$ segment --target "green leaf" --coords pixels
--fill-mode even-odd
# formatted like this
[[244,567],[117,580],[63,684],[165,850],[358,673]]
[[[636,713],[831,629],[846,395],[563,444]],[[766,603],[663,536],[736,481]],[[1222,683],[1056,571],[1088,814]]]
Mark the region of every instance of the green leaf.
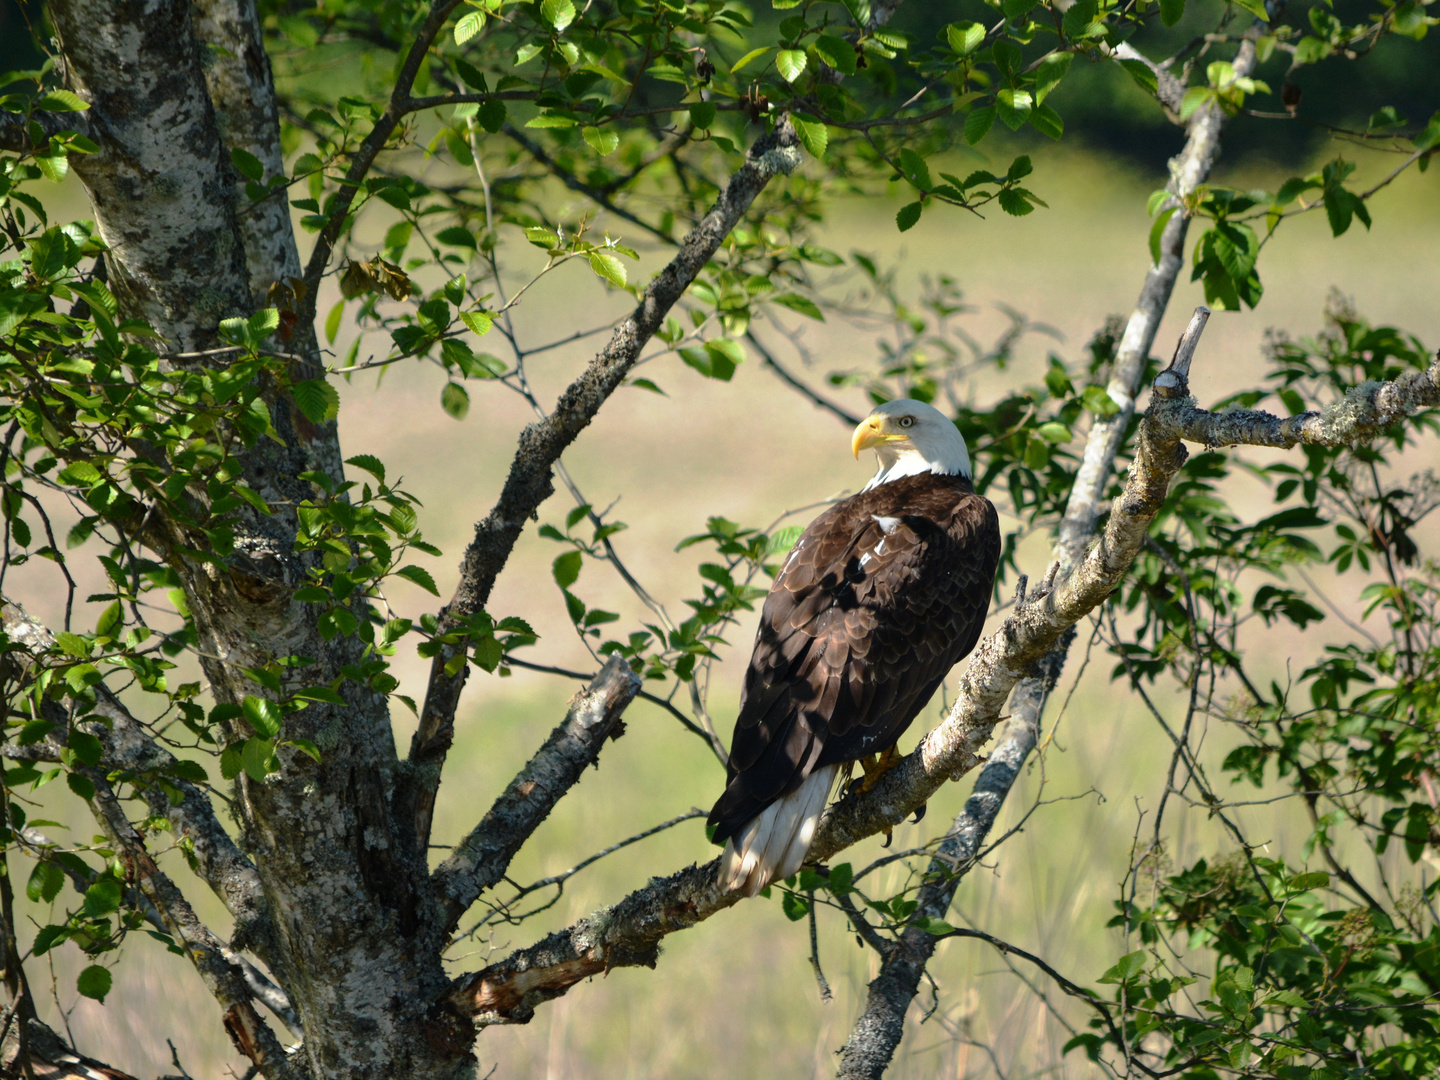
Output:
[[1160,0],[1160,11],[1163,24],[1167,27],[1174,27],[1183,16],[1185,5],[1185,0]]
[[715,103],[710,101],[693,102],[689,107],[690,118],[695,128],[702,130],[708,130],[712,125],[715,119],[717,111]]
[[278,771],[279,765],[274,753],[274,744],[265,739],[252,737],[246,740],[240,752],[240,760],[245,773],[255,782],[263,782],[268,774]]
[[64,112],[84,111],[90,109],[90,104],[71,91],[62,89],[58,89],[49,92],[37,102],[36,108],[43,111]]
[[1062,137],[1064,127],[1062,118],[1052,107],[1046,104],[1037,104],[1029,119],[1031,126],[1053,140],[1058,140]]
[[602,157],[614,152],[617,148],[619,143],[619,135],[612,129],[603,129],[587,126],[582,129],[582,134],[586,142]]
[[825,315],[813,300],[794,293],[787,293],[773,298],[773,302],[779,304],[815,320],[825,322]]
[[1107,419],[1119,412],[1120,407],[1109,395],[1104,388],[1096,385],[1086,387],[1081,396],[1082,402],[1087,409],[1102,419]]
[[289,745],[300,751],[308,756],[318,764],[322,761],[321,753],[316,745],[311,741],[304,739],[293,739],[286,741],[285,745]]
[[313,423],[318,425],[335,419],[338,415],[339,399],[338,391],[324,379],[298,381],[292,388],[292,395],[299,410]]
[[779,73],[786,82],[794,82],[805,70],[807,63],[806,53],[802,50],[796,49],[783,49],[778,52],[776,58],[776,66]]
[[361,454],[345,459],[345,463],[362,469],[372,474],[381,484],[385,483],[386,472],[383,462],[375,456],[367,454]]
[[283,721],[283,716],[276,704],[271,701],[248,694],[242,701],[242,713],[258,735],[268,739],[274,736],[280,731]]
[[84,659],[90,656],[92,649],[92,644],[84,638],[72,633],[60,632],[55,635],[56,643],[62,651],[73,657]]
[[468,248],[473,251],[477,249],[477,243],[473,234],[463,226],[456,225],[439,230],[434,235],[435,241],[451,246]]
[[474,646],[474,657],[476,664],[488,673],[493,673],[498,667],[503,658],[503,648],[498,640],[492,634],[478,640]]
[[233,780],[238,776],[242,768],[241,752],[243,744],[235,744],[225,748],[221,755],[221,776],[227,780]]
[[1098,10],[1098,0],[1078,0],[1065,13],[1062,19],[1062,29],[1065,36],[1073,39],[1086,36],[1094,26]]
[[65,881],[65,874],[57,864],[47,861],[41,861],[36,864],[27,881],[26,894],[31,901],[49,903],[58,895]]
[[828,146],[829,134],[826,125],[816,120],[804,120],[797,116],[791,116],[792,123],[805,149],[812,157],[819,158],[823,157]]
[[961,56],[968,56],[978,48],[985,36],[985,28],[979,23],[965,21],[951,24],[946,27],[946,37],[951,49]]
[[457,420],[463,420],[467,414],[470,406],[470,401],[468,393],[464,387],[450,380],[442,389],[441,402],[443,411],[448,415]]
[[478,113],[478,118],[484,130],[491,134],[498,133],[505,123],[507,116],[507,109],[504,101],[497,99],[491,99],[481,104]]
[[465,60],[457,57],[453,62],[456,70],[466,85],[477,92],[484,93],[488,91],[488,82],[485,75]]
[[987,105],[973,110],[966,118],[964,126],[964,133],[967,143],[973,146],[979,143],[990,130],[996,115],[996,110],[994,106]]
[[933,189],[934,185],[926,162],[919,154],[909,148],[905,148],[900,151],[899,157],[901,173],[913,186],[923,192],[927,192]]
[[526,122],[525,127],[531,129],[568,129],[576,126],[577,122],[574,118],[554,113],[543,113]]
[[483,336],[489,332],[493,324],[493,317],[486,311],[473,311],[461,312],[460,317],[465,326],[478,336]]
[[326,318],[324,328],[327,343],[333,345],[338,334],[346,303],[343,296],[331,309]]
[[782,910],[787,918],[792,921],[798,921],[805,918],[810,913],[810,905],[809,901],[795,893],[787,890],[781,894]]
[[1052,54],[1041,61],[1034,73],[1035,82],[1034,93],[1037,105],[1042,103],[1049,94],[1062,80],[1068,71],[1074,55],[1067,52]]
[[542,0],[541,9],[542,16],[553,26],[557,33],[562,32],[573,22],[576,14],[575,8],[571,0]]
[[77,978],[76,987],[81,995],[98,1001],[102,1003],[112,988],[113,983],[111,971],[100,965],[90,965],[81,971]]
[[1124,956],[1098,980],[1103,983],[1116,983],[1130,980],[1143,971],[1146,965],[1147,955],[1144,951],[1135,951]]
[[1155,73],[1149,65],[1139,59],[1128,59],[1120,61],[1122,67],[1146,93],[1153,97],[1157,94],[1158,86],[1158,80]]
[[485,12],[472,10],[461,17],[457,22],[454,29],[454,38],[456,45],[462,46],[480,33],[485,23]]
[[1025,124],[1033,109],[1033,96],[1027,91],[1007,88],[999,91],[996,96],[996,113],[1007,126],[1016,131]]
[[91,918],[101,918],[115,911],[120,907],[122,899],[122,884],[109,874],[98,878],[86,889],[82,906],[83,913]]
[[618,257],[608,251],[597,250],[589,253],[588,260],[591,268],[597,276],[620,288],[626,287],[627,279],[626,269]]
[[1170,220],[1180,207],[1174,206],[1165,210],[1157,217],[1150,230],[1149,243],[1153,263],[1158,266],[1162,256],[1161,247],[1160,247],[1164,232]]
[[853,75],[857,69],[856,55],[853,47],[846,41],[841,38],[830,35],[820,35],[815,42],[814,47],[817,53],[829,66],[845,75]]
[[400,568],[396,571],[397,575],[418,585],[434,596],[439,596],[438,588],[430,573],[418,565],[411,564]]
[[922,204],[918,201],[906,205],[897,212],[896,222],[900,232],[906,232],[918,222],[921,216]]
[[258,182],[263,179],[264,167],[256,156],[241,148],[237,147],[231,149],[231,159],[234,166],[240,174],[250,180]]
[[754,49],[746,53],[734,64],[730,70],[730,74],[736,74],[755,60],[767,53],[774,47],[772,46],[762,46]]
[[103,752],[103,745],[97,737],[81,730],[75,729],[70,731],[67,740],[67,744],[81,763],[87,766],[95,766],[100,762]]
[[569,589],[578,579],[583,563],[583,555],[577,550],[571,550],[557,557],[552,564],[552,574],[557,585],[564,589]]
[[[1269,19],[1263,0],[1231,0],[1238,6],[1251,14],[1262,23],[1268,23]],[[1165,20],[1167,26],[1174,25],[1173,21]],[[1164,19],[1164,8],[1162,4],[1162,19]],[[1175,21],[1179,21],[1177,16]]]

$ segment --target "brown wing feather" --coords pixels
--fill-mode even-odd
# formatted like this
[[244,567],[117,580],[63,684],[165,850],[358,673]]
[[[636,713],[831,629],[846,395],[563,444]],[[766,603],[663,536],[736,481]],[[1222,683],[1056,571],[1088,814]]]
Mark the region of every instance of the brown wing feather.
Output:
[[718,842],[732,836],[768,804],[795,790],[817,767],[856,759],[892,745],[914,719],[953,665],[975,647],[987,612],[1001,545],[997,512],[964,478],[927,475],[893,481],[838,503],[811,523],[799,539],[765,602],[733,737],[727,787],[709,816]]

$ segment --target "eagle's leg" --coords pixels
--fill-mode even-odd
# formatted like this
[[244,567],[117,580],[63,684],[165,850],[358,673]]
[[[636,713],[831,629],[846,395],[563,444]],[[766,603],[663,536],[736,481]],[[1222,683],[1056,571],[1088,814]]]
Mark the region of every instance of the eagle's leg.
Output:
[[872,755],[859,760],[864,775],[859,788],[863,793],[871,790],[885,773],[898,766],[903,760],[903,755],[898,752],[897,744],[893,744],[878,755]]

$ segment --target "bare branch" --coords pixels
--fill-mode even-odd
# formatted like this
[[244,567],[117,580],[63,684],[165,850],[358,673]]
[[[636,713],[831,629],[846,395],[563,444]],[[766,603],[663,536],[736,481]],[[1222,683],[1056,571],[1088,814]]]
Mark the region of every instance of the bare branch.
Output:
[[530,157],[542,165],[567,187],[585,196],[612,214],[643,229],[665,243],[671,245],[677,244],[673,237],[638,216],[615,203],[607,192],[584,182],[552,158],[540,144],[531,139],[512,124],[506,123],[503,128],[504,133],[523,148]]
[[860,423],[862,418],[851,413],[839,405],[828,400],[782,366],[771,351],[759,339],[752,328],[746,330],[746,338],[759,353],[765,365],[771,369],[781,380],[799,393],[817,407],[829,412],[846,425],[852,428]]
[[595,761],[606,739],[619,737],[623,730],[619,719],[642,684],[621,657],[613,656],[588,687],[573,699],[565,718],[511,783],[475,828],[434,873],[435,891],[445,909],[444,935],[451,933],[465,911],[482,892],[500,881],[515,854],[567,791],[579,781],[585,768]]
[[1320,412],[1305,412],[1285,419],[1260,410],[1238,409],[1217,413],[1198,408],[1186,391],[1159,382],[1171,372],[1162,372],[1156,383],[1156,393],[1167,393],[1166,405],[1155,412],[1155,423],[1175,437],[1210,447],[1253,445],[1289,449],[1300,443],[1330,447],[1349,445],[1376,437],[1398,422],[1425,409],[1440,406],[1440,355],[1427,370],[1410,372],[1389,383],[1368,382],[1352,389],[1344,398]]
[[[553,468],[563,451],[577,438],[638,361],[643,347],[772,177],[790,173],[800,163],[799,141],[788,118],[781,116],[773,132],[758,140],[713,206],[682,243],[680,250],[646,289],[638,306],[616,329],[608,345],[590,363],[583,374],[568,386],[549,416],[525,427],[498,503],[479,525],[462,561],[460,584],[444,612],[442,631],[451,630],[484,607],[494,583],[527,522],[553,491]],[[413,800],[413,818],[420,851],[427,844],[440,770],[453,737],[454,716],[468,668],[449,675],[445,669],[454,652],[447,647],[434,661],[418,728],[408,758],[420,774]]]

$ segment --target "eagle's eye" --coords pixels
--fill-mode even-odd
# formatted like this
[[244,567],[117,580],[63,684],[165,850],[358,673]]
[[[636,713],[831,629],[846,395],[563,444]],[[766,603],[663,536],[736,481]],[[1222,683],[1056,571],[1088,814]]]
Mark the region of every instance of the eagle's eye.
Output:
[[914,417],[908,416],[901,416],[898,421],[899,426],[907,429],[913,427],[915,423]]

